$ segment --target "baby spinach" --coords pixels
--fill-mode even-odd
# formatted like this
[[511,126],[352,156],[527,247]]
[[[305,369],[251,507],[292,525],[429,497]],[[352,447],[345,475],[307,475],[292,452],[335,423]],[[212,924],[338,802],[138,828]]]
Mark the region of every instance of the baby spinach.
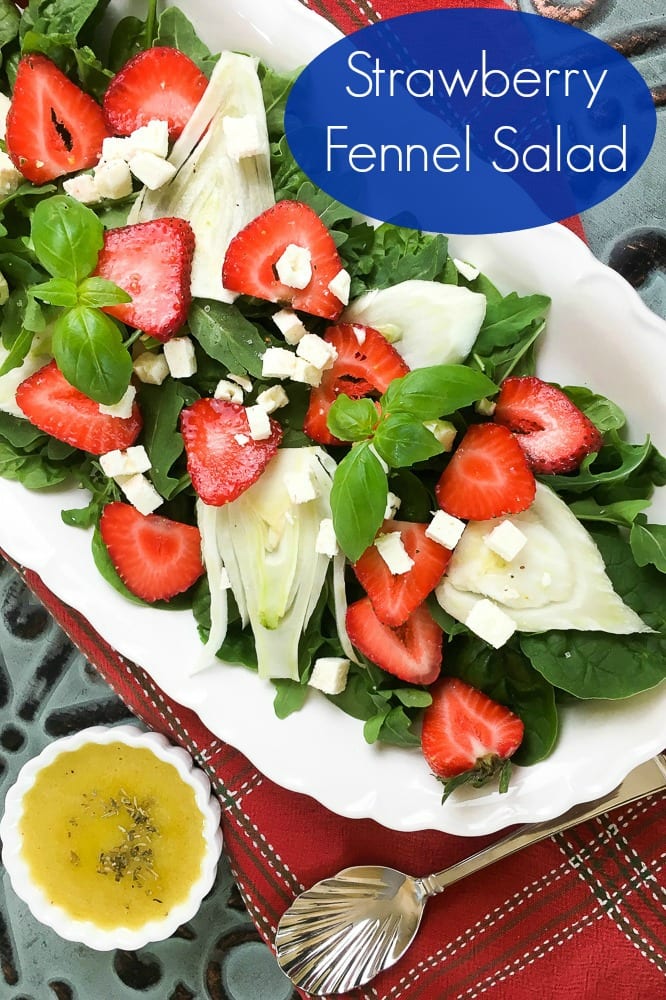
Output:
[[639,515],[635,520],[632,526],[630,536],[630,545],[636,563],[642,567],[652,565],[662,573],[666,573],[666,526],[648,523],[645,515]]
[[144,384],[140,387],[139,403],[144,422],[144,445],[151,461],[150,476],[158,492],[167,500],[172,498],[189,484],[189,477],[183,469],[173,474],[174,465],[184,452],[184,441],[179,429],[179,419],[183,407],[192,404],[198,397],[197,392],[189,386],[176,380],[169,378],[160,386]]
[[260,376],[262,372],[262,359],[267,347],[267,341],[255,324],[248,320],[236,306],[211,300],[196,299],[192,304],[188,318],[190,330],[207,354],[225,366],[228,371],[237,374],[247,373],[253,376]]

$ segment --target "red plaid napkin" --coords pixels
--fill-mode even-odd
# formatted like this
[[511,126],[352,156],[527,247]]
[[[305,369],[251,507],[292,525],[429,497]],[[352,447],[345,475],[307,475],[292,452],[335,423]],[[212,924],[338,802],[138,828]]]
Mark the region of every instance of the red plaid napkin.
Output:
[[[663,997],[666,992],[664,795],[656,795],[546,841],[452,888],[430,902],[420,933],[405,959],[354,996],[368,1000],[471,1000],[487,993],[499,1000],[540,996],[590,1000],[606,997],[630,1000]],[[306,796],[285,791],[265,778],[246,758],[210,733],[193,713],[167,698],[140,667],[122,658],[101,639],[81,615],[59,602],[32,571],[23,571],[26,581],[76,644],[139,718],[186,748],[211,777],[222,804],[225,849],[249,911],[265,941],[272,945],[278,919],[296,894],[319,879],[357,862],[386,864],[414,874],[428,874],[455,863],[494,838],[472,840],[431,832],[403,834],[389,831],[373,822],[339,818]],[[311,0],[311,7],[348,32],[380,18],[438,5],[426,0]],[[489,0],[487,6],[504,6],[499,0]],[[476,5],[460,0],[458,6]]]

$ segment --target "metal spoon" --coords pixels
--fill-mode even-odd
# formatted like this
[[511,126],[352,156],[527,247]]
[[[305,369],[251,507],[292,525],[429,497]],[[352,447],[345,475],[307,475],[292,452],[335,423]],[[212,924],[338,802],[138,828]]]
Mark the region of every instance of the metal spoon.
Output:
[[278,963],[296,986],[315,995],[327,995],[343,993],[363,985],[398,961],[414,939],[428,898],[463,878],[549,836],[641,797],[666,788],[666,753],[636,767],[613,792],[593,802],[579,805],[554,820],[519,827],[498,842],[441,872],[419,879],[382,866],[349,867],[333,877],[322,880],[296,898],[279,922],[275,942]]

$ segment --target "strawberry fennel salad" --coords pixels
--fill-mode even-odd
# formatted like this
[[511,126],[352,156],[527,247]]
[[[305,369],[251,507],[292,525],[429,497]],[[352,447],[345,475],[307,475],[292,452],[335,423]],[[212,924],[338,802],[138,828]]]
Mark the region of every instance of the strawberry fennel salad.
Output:
[[36,491],[74,482],[90,491],[86,507],[61,511],[67,525],[92,531],[93,559],[104,580],[130,600],[164,608],[192,608],[202,638],[201,655],[186,670],[243,665],[274,685],[277,716],[307,709],[307,698],[323,697],[362,722],[365,740],[419,749],[447,795],[460,783],[508,785],[512,762],[526,767],[548,757],[558,740],[558,708],[574,699],[621,699],[652,688],[666,678],[665,529],[648,518],[652,492],[666,483],[666,462],[649,440],[629,441],[621,408],[588,386],[558,386],[538,376],[538,348],[551,304],[545,295],[502,294],[473,263],[449,256],[447,238],[385,224],[373,226],[314,186],[291,157],[282,115],[293,79],[238,51],[212,53],[177,7],[124,18],[100,45],[104,0],[31,0],[24,12],[7,3],[0,18],[4,135],[0,161],[0,474]]

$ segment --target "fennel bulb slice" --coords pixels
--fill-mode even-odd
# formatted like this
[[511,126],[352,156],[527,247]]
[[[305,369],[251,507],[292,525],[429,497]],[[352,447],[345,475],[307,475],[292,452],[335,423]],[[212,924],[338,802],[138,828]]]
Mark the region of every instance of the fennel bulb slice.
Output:
[[[635,612],[629,608],[615,592],[607,575],[601,555],[594,541],[563,500],[547,486],[538,483],[535,500],[527,510],[513,516],[469,523],[455,549],[445,575],[435,592],[440,605],[457,620],[464,622],[477,601],[483,598],[491,599],[515,622],[518,630],[537,633],[553,629],[585,630],[624,634],[650,630]],[[527,541],[514,560],[506,561],[485,544],[484,537],[503,520],[511,521],[526,537]]]
[[[219,562],[223,562],[244,624],[250,623],[255,640],[259,673],[261,677],[298,679],[298,651],[300,638],[316,606],[326,579],[330,558],[315,551],[316,541],[322,519],[331,517],[330,493],[335,463],[320,447],[280,449],[257,481],[234,501],[217,508],[199,509],[199,526],[202,533],[205,566],[211,565],[211,633],[215,635],[209,646],[220,645],[221,626],[225,613],[213,606],[219,602],[226,602],[226,593],[214,588],[213,582]],[[304,503],[293,503],[285,484],[294,477],[308,479],[314,486],[317,497]],[[214,545],[212,555],[208,551],[208,544]],[[214,524],[208,514],[213,509]]]
[[385,336],[411,369],[436,365],[461,363],[467,358],[478,335],[485,316],[486,300],[484,295],[459,286],[419,279],[410,279],[387,288],[366,292],[352,302],[342,314],[341,322],[358,323],[374,328]]
[[[173,179],[157,190],[144,189],[130,213],[129,221],[133,223],[171,216],[183,218],[190,222],[195,235],[195,248],[192,266],[191,288],[193,296],[231,302],[237,297],[222,286],[222,266],[230,239],[250,221],[275,202],[270,170],[270,153],[265,113],[256,60],[248,56],[224,51],[214,69],[208,87],[183,132],[174,145],[168,160],[178,170]],[[223,121],[227,118],[250,118],[256,126],[260,142],[254,155],[234,157]]]

